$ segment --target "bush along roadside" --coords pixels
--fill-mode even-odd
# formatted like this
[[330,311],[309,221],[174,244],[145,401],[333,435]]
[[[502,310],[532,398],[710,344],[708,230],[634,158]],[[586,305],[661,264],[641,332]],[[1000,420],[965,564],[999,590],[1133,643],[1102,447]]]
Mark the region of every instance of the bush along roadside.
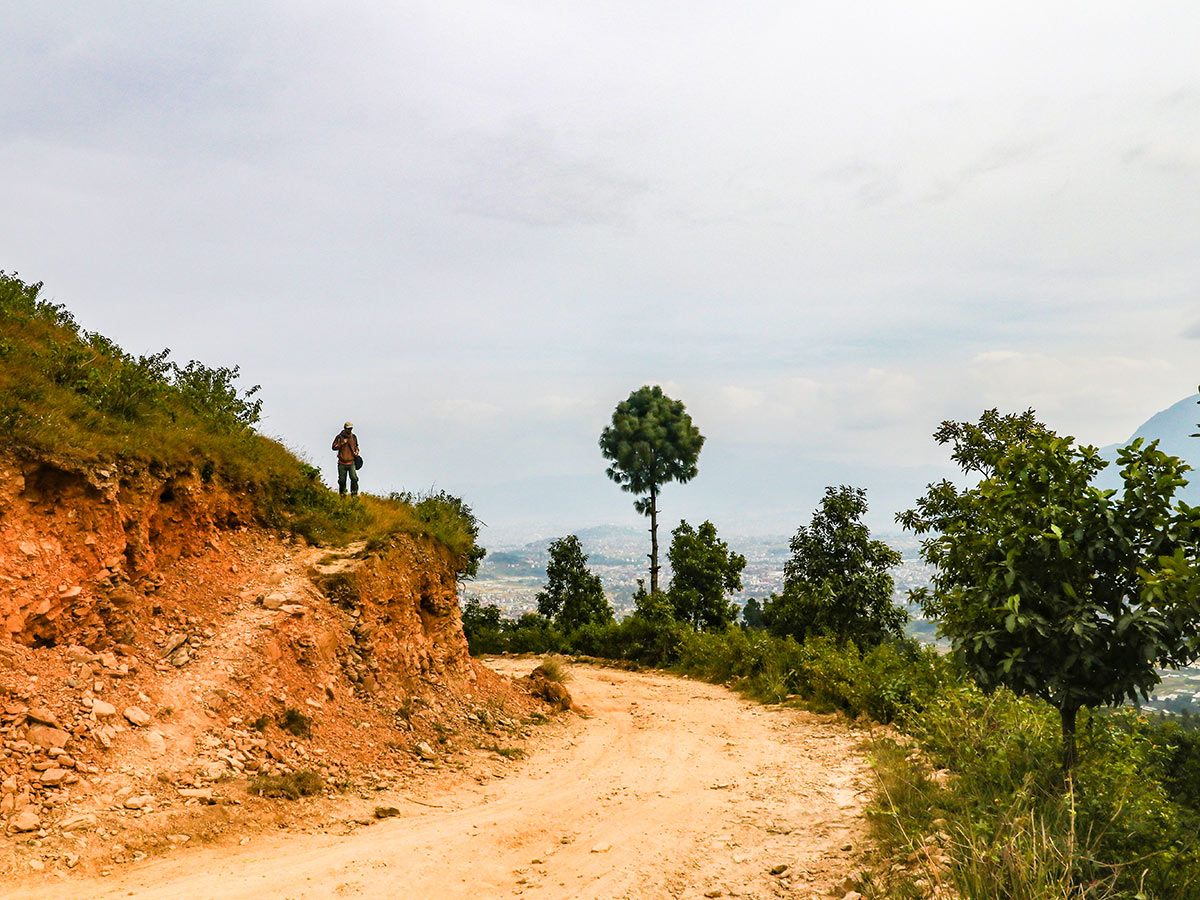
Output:
[[1089,714],[1080,730],[1080,766],[1074,790],[1064,790],[1058,769],[1059,722],[1054,709],[1000,690],[988,696],[966,681],[947,684],[934,702],[905,723],[919,750],[892,739],[875,740],[870,748],[880,786],[872,818],[884,855],[912,859],[919,873],[876,870],[868,897],[925,896],[940,885],[962,897],[1081,898],[1182,900],[1200,896],[1200,849],[1197,845],[1200,779],[1199,734],[1179,721],[1126,708]]
[[733,687],[758,700],[844,713],[848,718],[894,726],[865,740],[877,780],[869,815],[877,849],[857,888],[869,900],[909,900],[938,897],[972,900],[1192,900],[1200,895],[1200,735],[1191,720],[1147,715],[1128,707],[1085,714],[1080,724],[1079,772],[1073,790],[1064,789],[1059,766],[1060,723],[1056,711],[1045,704],[1001,689],[987,695],[934,650],[903,639],[864,648],[822,637],[799,642],[740,626],[709,634],[641,611],[619,622],[586,626],[564,635],[547,619],[532,614],[506,620],[495,607],[468,600],[462,615],[472,651],[582,654],[655,666]]

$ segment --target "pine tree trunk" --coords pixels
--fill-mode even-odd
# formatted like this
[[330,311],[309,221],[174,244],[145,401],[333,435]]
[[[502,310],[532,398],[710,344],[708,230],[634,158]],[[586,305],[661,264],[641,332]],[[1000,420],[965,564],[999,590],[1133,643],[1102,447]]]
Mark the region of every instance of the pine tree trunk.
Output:
[[658,574],[659,570],[658,559],[657,520],[657,485],[650,485],[650,505],[649,510],[651,522],[651,535],[652,551],[650,555],[651,565],[650,570],[652,595],[658,592]]

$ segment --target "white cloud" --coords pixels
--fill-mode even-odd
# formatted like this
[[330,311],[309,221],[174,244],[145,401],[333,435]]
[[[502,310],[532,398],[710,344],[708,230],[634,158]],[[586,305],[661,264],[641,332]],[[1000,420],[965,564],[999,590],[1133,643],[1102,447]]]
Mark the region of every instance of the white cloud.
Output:
[[580,396],[571,396],[559,394],[546,394],[535,397],[531,405],[531,411],[534,415],[543,416],[549,419],[577,419],[581,413],[593,412],[594,404],[587,398]]
[[500,133],[464,133],[456,141],[464,175],[452,190],[458,208],[467,213],[536,226],[619,224],[629,220],[633,202],[647,190],[644,181],[619,172],[612,163],[596,157],[575,154],[558,145],[553,134],[535,119],[509,123]]
[[967,367],[964,387],[980,399],[979,410],[995,406],[1006,412],[1034,408],[1042,420],[1060,432],[1071,433],[1089,443],[1105,444],[1122,439],[1141,421],[1188,392],[1181,383],[1176,397],[1171,386],[1180,382],[1183,373],[1167,359],[1081,352],[1050,354],[1009,351],[999,351],[979,354]]
[[873,9],[781,3],[495,4],[221,6],[84,4],[47,1],[6,10],[1,78],[0,204],[21,212],[0,223],[1,267],[42,281],[87,324],[141,353],[171,345],[181,357],[242,366],[248,383],[263,382],[269,420],[322,460],[328,427],[349,401],[378,444],[394,443],[394,463],[372,449],[373,476],[446,482],[598,467],[595,440],[617,401],[645,382],[683,400],[709,440],[704,453],[745,478],[919,464],[945,460],[929,436],[940,420],[1033,405],[1055,427],[1099,444],[1116,440],[1194,387],[1200,209],[1195,190],[1200,129],[1192,3],[1093,6],[1085,18],[1064,7],[919,3]]

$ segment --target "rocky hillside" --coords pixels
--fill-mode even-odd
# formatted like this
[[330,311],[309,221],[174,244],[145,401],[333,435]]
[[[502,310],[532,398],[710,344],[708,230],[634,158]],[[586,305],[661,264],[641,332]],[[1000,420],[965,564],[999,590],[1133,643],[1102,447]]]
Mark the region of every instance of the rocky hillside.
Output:
[[40,301],[39,288],[0,272],[0,422],[8,438],[0,455],[0,873],[111,864],[231,830],[272,827],[298,810],[284,798],[378,787],[519,737],[544,707],[526,688],[479,665],[468,656],[456,592],[459,576],[478,563],[475,521],[462,501],[448,497],[339,500],[321,484],[316,472],[253,430],[259,407],[231,387],[236,371],[169,364],[164,354],[134,359],[99,335],[81,331],[63,308]]
[[218,533],[255,520],[246,496],[203,483],[196,473],[186,468],[164,469],[118,462],[82,464],[67,457],[58,459],[29,454],[0,457],[0,631],[0,636],[32,647],[51,647],[68,640],[95,647],[134,642],[151,606],[160,566],[214,547]]
[[0,646],[0,815],[8,840],[0,869],[21,865],[72,866],[94,857],[97,865],[150,852],[159,844],[274,822],[283,801],[254,797],[253,790],[283,793],[379,784],[448,759],[527,726],[536,708],[528,693],[471,660],[462,634],[453,554],[431,538],[397,534],[366,550],[362,543],[331,553],[248,524],[244,498],[210,487],[188,471],[131,472],[118,465],[81,472],[46,460],[4,459],[0,555],[4,615]]

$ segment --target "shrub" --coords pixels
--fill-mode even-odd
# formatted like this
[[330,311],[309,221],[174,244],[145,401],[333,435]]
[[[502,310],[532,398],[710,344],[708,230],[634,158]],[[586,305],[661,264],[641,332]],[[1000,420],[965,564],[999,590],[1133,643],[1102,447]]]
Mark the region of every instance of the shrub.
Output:
[[758,630],[745,630],[733,625],[721,633],[690,633],[683,642],[677,666],[684,672],[719,683],[729,683],[760,699],[778,702],[795,693],[819,708],[842,710],[852,717],[867,716],[884,723],[904,718],[929,703],[947,676],[944,665],[934,651],[920,648],[913,642],[900,641],[873,646],[864,655],[852,641],[839,646],[832,638],[814,638],[800,645],[792,637],[780,638]]
[[547,655],[537,668],[547,680],[562,684],[571,679],[571,674],[564,661],[561,657],[553,655]]
[[946,677],[945,664],[931,648],[922,648],[912,641],[895,641],[872,646],[864,653],[851,640],[839,646],[831,638],[812,638],[803,645],[798,692],[820,705],[842,710],[852,717],[864,715],[883,723],[902,720],[926,707],[939,690]]
[[1164,780],[1173,801],[1200,816],[1200,731],[1186,728],[1177,721],[1167,719],[1152,724],[1157,738],[1164,746],[1167,755],[1163,762]]
[[392,492],[388,499],[411,509],[417,521],[423,524],[426,530],[459,557],[458,578],[471,579],[478,573],[479,564],[486,554],[486,550],[477,543],[480,527],[483,523],[478,520],[470,506],[461,498],[452,495],[443,490],[437,491],[430,490],[424,493]]
[[276,721],[280,728],[298,737],[306,738],[311,736],[311,718],[292,707],[287,707]]
[[473,655],[501,653],[508,648],[503,636],[501,627],[502,615],[498,606],[494,604],[483,605],[478,597],[472,596],[467,599],[461,610],[461,617],[464,634],[468,642],[469,652]]
[[324,787],[324,780],[320,774],[311,770],[303,770],[286,775],[260,775],[253,778],[247,788],[250,794],[259,796],[295,800],[303,796],[310,796],[319,793]]
[[602,623],[589,623],[578,628],[569,635],[567,641],[567,651],[574,654],[613,659],[623,659],[624,632],[621,623],[610,621]]
[[620,655],[616,657],[645,665],[668,666],[677,663],[685,641],[692,632],[689,626],[669,618],[661,619],[650,619],[636,612],[620,622],[618,630],[612,634],[612,640],[620,649]]
[[802,660],[801,646],[790,638],[779,639],[757,630],[746,631],[734,625],[719,633],[695,633],[687,635],[681,650],[677,668],[691,675],[720,683],[730,683],[744,692],[763,700],[776,703],[796,692],[799,686],[798,678]]
[[557,653],[565,650],[565,639],[547,618],[535,613],[526,613],[516,620],[506,620],[504,626],[508,652],[519,653]]

